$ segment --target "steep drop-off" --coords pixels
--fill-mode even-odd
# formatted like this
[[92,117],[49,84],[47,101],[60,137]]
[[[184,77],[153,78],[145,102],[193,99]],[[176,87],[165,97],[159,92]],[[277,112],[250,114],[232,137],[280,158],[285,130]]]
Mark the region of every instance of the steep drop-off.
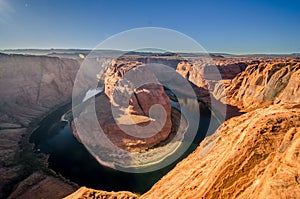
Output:
[[299,196],[300,192],[300,186],[299,182],[300,168],[299,154],[300,150],[300,111],[299,107],[292,107],[273,106],[265,109],[259,109],[227,121],[211,136],[205,139],[194,153],[181,162],[170,172],[157,183],[153,187],[150,191],[143,195],[141,198],[279,198],[290,198]]
[[[300,194],[299,172],[300,168],[299,154],[300,150],[300,118],[299,89],[300,85],[299,78],[299,64],[296,60],[286,59],[274,59],[269,62],[257,63],[248,66],[245,71],[232,80],[231,84],[226,88],[227,102],[238,105],[242,108],[248,108],[249,113],[228,120],[211,136],[205,139],[194,153],[180,163],[169,173],[158,182],[148,193],[144,194],[141,198],[297,198]],[[276,104],[266,108],[256,109],[260,107],[265,107],[273,103]],[[249,107],[255,110],[250,112]]]
[[0,98],[0,199],[5,197],[18,198],[28,196],[39,198],[59,198],[71,193],[75,188],[72,184],[66,183],[61,179],[56,177],[52,177],[42,171],[38,174],[31,174],[46,167],[45,157],[33,153],[31,145],[28,143],[28,139],[33,129],[38,121],[56,108],[67,102],[71,99],[72,90],[74,79],[80,64],[77,60],[59,58],[42,56],[16,55],[10,55],[0,54],[0,89],[1,93]]
[[[263,57],[257,60],[253,59],[247,68],[233,79],[221,80],[225,82],[225,92],[220,92],[219,81],[216,85],[214,96],[231,105],[237,106],[248,113],[229,119],[212,135],[206,138],[194,152],[181,162],[171,171],[153,186],[151,190],[140,197],[144,199],[173,198],[286,198],[300,198],[300,163],[299,159],[300,149],[300,122],[299,83],[299,60],[287,58],[274,58],[266,61]],[[84,198],[77,194],[77,198]],[[98,198],[102,198],[101,193]]]
[[238,106],[241,110],[250,111],[262,107],[266,107],[274,103],[300,103],[300,91],[299,84],[300,63],[299,59],[287,58],[275,58],[272,60],[261,60],[257,63],[252,64],[247,67],[246,70],[241,73],[231,81],[225,85],[225,90],[222,89],[222,85],[217,85],[214,93],[217,99],[219,99],[225,103]]

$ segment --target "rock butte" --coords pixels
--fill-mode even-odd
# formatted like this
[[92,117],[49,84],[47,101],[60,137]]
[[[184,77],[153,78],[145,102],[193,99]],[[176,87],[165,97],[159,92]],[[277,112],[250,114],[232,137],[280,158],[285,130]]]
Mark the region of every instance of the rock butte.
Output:
[[[109,67],[104,75],[105,96],[96,97],[96,112],[101,128],[111,142],[116,146],[129,151],[140,151],[151,147],[167,139],[171,132],[172,123],[171,120],[171,106],[169,98],[165,93],[162,85],[160,85],[154,74],[140,62],[129,61],[116,61],[111,67]],[[86,126],[91,127],[91,131],[99,132],[99,125],[91,123]],[[152,106],[157,104],[161,105],[163,113],[159,110],[151,109]],[[76,132],[76,128],[72,125],[75,136],[79,138],[78,132]],[[116,111],[113,116],[110,106],[114,106]],[[91,112],[87,110],[83,113],[83,117]],[[138,84],[145,82],[153,82],[139,86]],[[86,140],[89,144],[93,145],[93,140]],[[85,123],[90,121],[83,120]],[[127,81],[131,79],[131,83]]]
[[[194,84],[199,91],[196,96],[207,96],[207,89],[213,92],[213,98],[247,113],[229,119],[212,135],[206,138],[195,151],[182,161],[171,171],[153,186],[151,190],[141,196],[137,196],[129,192],[107,192],[94,190],[82,187],[68,198],[209,198],[298,198],[300,194],[300,182],[299,178],[300,164],[299,158],[300,146],[300,136],[299,59],[293,58],[242,57],[232,58],[214,58],[214,62],[222,73],[222,80],[206,79],[193,68],[200,62],[195,61],[188,67],[177,58],[150,58],[158,62],[172,63],[172,67]],[[0,121],[0,180],[1,198],[7,197],[14,198],[30,197],[43,198],[60,198],[71,194],[78,186],[50,172],[43,167],[34,167],[24,174],[28,160],[33,161],[24,157],[37,157],[28,150],[27,140],[36,124],[52,110],[68,102],[71,98],[72,86],[81,61],[75,58],[71,59],[41,56],[29,56],[0,54],[0,88],[1,92]],[[137,56],[127,60],[143,62],[148,59]],[[140,115],[139,109],[131,108],[132,114]],[[81,87],[86,88],[87,83]],[[108,104],[110,98],[106,98]]]

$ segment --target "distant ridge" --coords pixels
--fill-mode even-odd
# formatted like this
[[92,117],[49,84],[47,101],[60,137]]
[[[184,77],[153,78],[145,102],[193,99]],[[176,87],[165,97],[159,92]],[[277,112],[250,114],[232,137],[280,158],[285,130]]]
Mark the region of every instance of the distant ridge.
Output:
[[[0,50],[0,53],[11,54],[37,55],[58,56],[74,56],[80,54],[87,55],[92,52],[96,55],[99,54],[106,56],[120,55],[135,56],[135,55],[140,56],[174,56],[179,55],[189,57],[208,55],[202,52],[201,53],[187,52],[174,52],[158,51],[154,49],[144,49],[140,51],[125,51],[119,50],[101,49],[97,50],[87,49],[56,49],[52,48],[50,49],[6,49]],[[209,55],[214,58],[235,57],[240,57],[244,56],[249,57],[300,57],[300,53],[281,54],[271,53],[270,54],[266,53],[242,54],[238,54],[222,53],[220,52],[216,53],[210,52]]]

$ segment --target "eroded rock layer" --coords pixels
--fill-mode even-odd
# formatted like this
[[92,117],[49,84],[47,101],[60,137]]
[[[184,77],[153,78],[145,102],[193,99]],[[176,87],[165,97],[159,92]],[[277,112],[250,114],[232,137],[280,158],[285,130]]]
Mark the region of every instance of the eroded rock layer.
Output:
[[[299,60],[291,58],[253,58],[248,60],[246,69],[235,76],[215,82],[214,96],[227,104],[235,106],[248,112],[244,114],[230,119],[223,123],[215,133],[205,139],[195,151],[182,161],[170,172],[154,185],[151,190],[140,197],[145,199],[172,198],[289,198],[300,198],[300,163],[299,159],[300,149],[300,108],[299,97],[300,93],[299,78]],[[192,68],[186,64],[179,66],[180,70]],[[186,78],[190,78],[188,74],[179,71]],[[223,88],[219,89],[222,83]]]
[[31,174],[40,169],[41,164],[47,164],[47,162],[39,162],[36,154],[33,153],[31,145],[27,142],[32,130],[30,124],[38,121],[51,111],[56,108],[69,101],[71,98],[73,84],[79,65],[79,61],[72,59],[67,59],[54,57],[22,55],[10,55],[0,54],[0,89],[1,93],[0,98],[0,198],[5,198],[9,196],[11,198],[60,198],[69,194],[75,190],[76,186],[66,182],[54,175],[48,175],[41,171],[37,174]]
[[[221,87],[215,89],[215,95],[219,99],[228,104],[235,105],[247,111],[249,111],[261,107],[265,107],[274,103],[299,103],[300,97],[299,98],[300,89],[299,91],[300,83],[299,79],[300,67],[300,63],[298,59],[286,58],[275,58],[270,60],[261,60],[257,63],[251,64],[238,76],[228,83],[225,90]],[[223,92],[219,92],[219,88],[223,90]]]
[[211,136],[206,138],[200,145],[197,150],[180,163],[170,172],[154,185],[152,189],[140,198],[271,198],[296,198],[300,193],[300,182],[299,184],[300,166],[299,156],[300,148],[300,109],[294,106],[286,107],[278,105],[263,109],[259,109],[227,121]]
[[84,187],[81,187],[80,189],[66,197],[63,199],[72,199],[76,198],[81,199],[86,199],[90,198],[97,199],[137,199],[138,197],[138,196],[130,192],[125,191],[115,192],[98,191]]
[[[105,77],[104,83],[106,96],[102,95],[96,98],[96,113],[101,127],[104,133],[115,146],[130,151],[140,151],[151,147],[167,139],[171,132],[172,125],[171,118],[171,106],[169,98],[164,91],[163,86],[159,83],[154,74],[139,62],[132,61],[130,62],[119,61],[108,68]],[[91,131],[100,131],[96,124],[90,123]],[[73,130],[76,137],[80,137],[77,132],[73,124]],[[81,116],[88,115],[90,112],[86,109]],[[98,143],[92,144],[93,140],[87,140],[89,144],[95,145]],[[160,107],[155,108],[156,105]],[[90,122],[85,120],[83,122]]]
[[[217,59],[216,65],[222,69],[222,80],[206,82],[199,79],[196,73],[192,75],[181,71],[182,75],[205,90],[214,88],[214,97],[230,105],[235,106],[248,112],[243,115],[229,119],[211,136],[207,137],[193,153],[181,162],[169,173],[153,186],[151,190],[144,194],[141,198],[277,198],[300,198],[300,163],[299,159],[300,149],[300,112],[299,59],[287,58],[246,58]],[[30,123],[38,121],[53,109],[65,103],[70,100],[74,79],[80,64],[77,60],[42,56],[0,55],[0,88],[1,92],[0,103],[0,198],[29,198],[33,197],[46,198],[59,198],[65,196],[75,190],[75,185],[49,173],[42,171],[36,164],[37,157],[26,148],[27,137],[31,132]],[[165,97],[161,87],[150,85],[135,90],[135,98],[130,96],[129,110],[131,117],[142,125],[148,124],[150,117],[149,103],[145,100],[150,92],[152,101],[163,101],[162,106],[166,108],[170,105],[164,102]],[[117,193],[98,191],[83,188],[70,198],[137,198],[136,195],[126,192]],[[112,86],[116,85],[124,74],[119,68],[123,67],[119,65],[108,79]],[[112,94],[111,90],[107,88],[107,96],[103,95],[95,99],[106,98],[95,103],[97,107],[106,103],[109,108]],[[106,114],[100,121],[106,123],[108,130],[112,129],[110,135],[118,131]],[[131,139],[124,141],[126,148],[130,142],[133,147],[149,147]],[[153,141],[147,140],[151,145],[159,140],[163,140],[165,134]],[[219,83],[223,83],[225,89],[220,89]],[[210,77],[214,77],[214,73],[209,73]],[[98,109],[98,115],[104,110]],[[173,61],[176,65],[179,60]],[[182,64],[181,70],[185,69]]]

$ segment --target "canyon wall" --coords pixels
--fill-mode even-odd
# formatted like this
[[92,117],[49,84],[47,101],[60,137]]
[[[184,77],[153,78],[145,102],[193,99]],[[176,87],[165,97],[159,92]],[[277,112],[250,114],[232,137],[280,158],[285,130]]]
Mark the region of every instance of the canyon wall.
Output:
[[[270,59],[262,58],[245,58],[243,62],[236,60],[236,65],[226,63],[226,59],[218,64],[223,70],[222,80],[201,86],[214,90],[214,97],[229,105],[236,107],[248,113],[226,120],[214,134],[206,138],[195,151],[182,161],[170,172],[159,181],[146,193],[141,198],[256,198],[298,198],[300,193],[300,164],[299,160],[300,148],[300,74],[299,59],[291,58],[274,58]],[[25,148],[29,136],[32,130],[32,123],[37,122],[52,110],[70,100],[75,76],[80,64],[79,60],[52,57],[38,56],[6,55],[0,54],[0,148],[0,198],[18,198],[22,197],[53,198],[62,198],[75,190],[76,186],[53,174],[49,175],[41,171],[31,171],[27,165],[34,165],[35,155],[30,148]],[[136,198],[136,195],[127,192],[113,193],[82,188],[71,198]],[[139,104],[140,109],[130,108],[133,117],[147,115],[141,109],[147,106],[136,102],[144,98],[143,92],[149,93],[152,87],[141,89],[136,101],[132,99],[131,104]],[[199,86],[205,81],[199,80],[197,74],[189,75],[183,71],[183,64],[177,69],[181,74]],[[103,96],[109,105],[110,97]],[[154,91],[162,91],[155,87]],[[99,106],[104,104],[99,100]]]
[[0,57],[0,88],[1,92],[0,101],[0,122],[17,122],[24,126],[28,126],[33,120],[44,115],[55,107],[70,100],[73,85],[76,74],[79,67],[79,63],[77,60],[42,56],[5,55],[3,53]]
[[275,59],[268,62],[258,63],[250,65],[227,86],[226,90],[228,94],[227,101],[242,108],[250,108],[254,111],[248,109],[248,113],[228,120],[211,136],[207,137],[193,153],[181,162],[170,172],[154,185],[150,191],[145,194],[140,198],[297,198],[300,194],[300,185],[299,181],[300,169],[299,155],[300,149],[300,109],[299,96],[300,92],[299,71],[299,61],[292,59]]
[[[207,137],[193,153],[176,165],[176,167],[160,180],[146,193],[139,197],[143,199],[187,198],[298,198],[300,194],[300,163],[299,159],[300,149],[300,105],[299,98],[300,92],[299,69],[299,60],[290,58],[277,58],[267,59],[263,57],[258,59],[250,58],[246,68],[234,77],[229,77],[218,82],[214,88],[214,96],[226,103],[248,112],[242,115],[232,118],[223,123],[213,135]],[[219,89],[222,82],[225,89]],[[83,198],[79,195],[75,198]],[[188,75],[182,73],[183,77]]]
[[[139,151],[147,149],[167,139],[171,132],[172,125],[171,116],[171,106],[170,101],[164,90],[153,73],[144,65],[137,61],[119,60],[111,65],[104,74],[104,89],[105,95],[103,94],[95,98],[96,112],[99,124],[104,133],[109,139],[113,145],[128,151]],[[88,126],[91,127],[90,131],[98,134],[100,130],[98,125],[91,122]],[[83,136],[82,137],[85,141],[91,145],[97,145],[91,140]],[[79,117],[87,117],[90,113],[87,109]],[[80,140],[78,133],[73,124],[72,128],[75,135]],[[76,124],[80,125],[80,119],[75,119]],[[85,123],[90,121],[83,120]],[[161,106],[156,109],[155,106]],[[94,138],[94,142],[98,142]]]
[[75,187],[71,183],[66,183],[59,178],[43,173],[33,173],[35,168],[39,163],[35,161],[37,157],[28,143],[28,138],[31,134],[33,122],[37,122],[51,111],[56,108],[71,100],[73,83],[80,64],[77,60],[42,56],[18,55],[10,55],[0,54],[0,139],[0,198],[4,198],[10,195],[10,198],[19,198],[23,196],[41,198],[60,198],[74,191]]
[[217,85],[214,92],[217,99],[219,99],[225,103],[237,106],[245,111],[250,111],[262,107],[266,107],[272,104],[283,103],[299,103],[300,101],[299,93],[300,89],[299,77],[300,63],[298,59],[288,58],[276,58],[272,60],[262,60],[257,63],[251,64],[241,73],[227,84],[224,90],[221,85]]
[[157,183],[153,186],[151,190],[140,198],[240,198],[294,198],[300,195],[300,186],[299,182],[300,168],[299,156],[300,136],[300,106],[286,106],[276,105],[268,108],[258,109],[238,117],[233,118],[227,121],[211,136],[206,138],[194,152],[180,163]]

